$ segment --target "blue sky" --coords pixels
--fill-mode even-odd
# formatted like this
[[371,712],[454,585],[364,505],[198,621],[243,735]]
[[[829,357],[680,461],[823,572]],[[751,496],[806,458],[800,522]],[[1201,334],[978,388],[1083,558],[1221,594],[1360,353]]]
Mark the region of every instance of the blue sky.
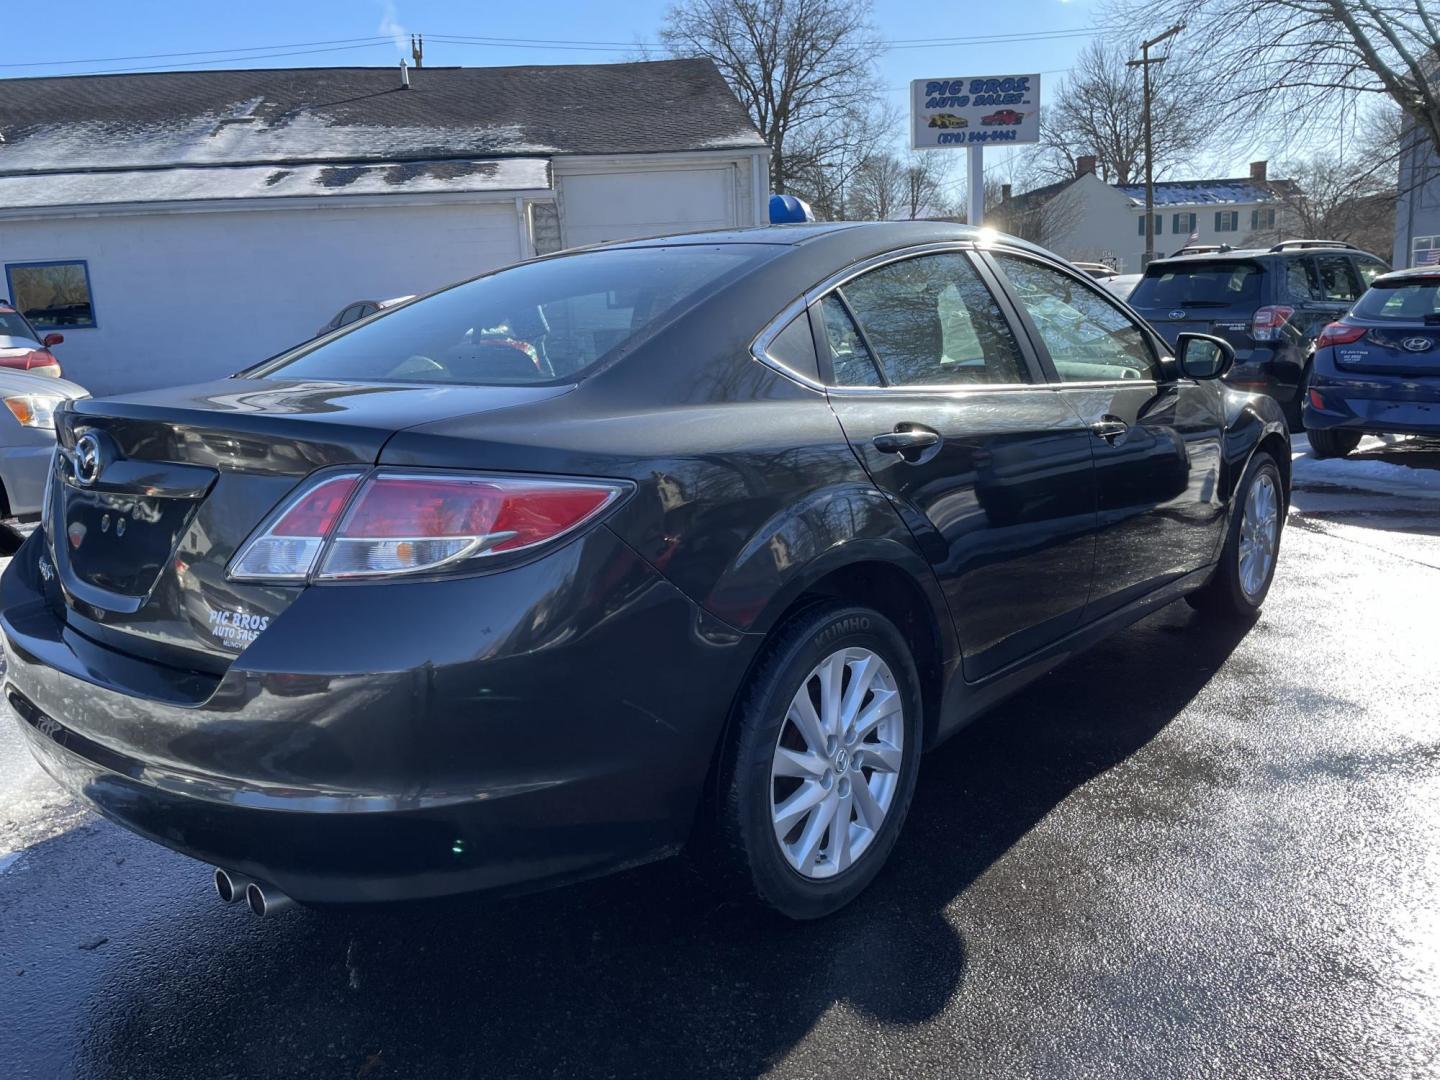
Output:
[[[391,64],[402,55],[394,43],[348,40],[426,33],[426,64],[480,66],[518,64],[603,62],[633,57],[636,43],[653,42],[668,4],[662,0],[634,0],[624,5],[545,0],[516,3],[442,2],[438,0],[256,0],[243,4],[163,0],[125,0],[121,2],[51,0],[8,6],[4,19],[6,42],[0,76],[92,73],[108,69]],[[907,87],[910,79],[1043,71],[1045,98],[1052,99],[1077,52],[1091,39],[1095,0],[1014,0],[1001,4],[927,5],[877,0],[873,19],[883,39],[896,44],[879,59],[884,84],[899,110],[908,110]],[[573,47],[443,43],[438,35],[615,43]],[[974,38],[1037,33],[1068,34],[1043,40],[930,45],[929,38]],[[256,48],[222,63],[198,63],[222,57],[223,50]],[[905,143],[904,127],[896,132],[897,147]],[[956,154],[956,175],[964,173]]]

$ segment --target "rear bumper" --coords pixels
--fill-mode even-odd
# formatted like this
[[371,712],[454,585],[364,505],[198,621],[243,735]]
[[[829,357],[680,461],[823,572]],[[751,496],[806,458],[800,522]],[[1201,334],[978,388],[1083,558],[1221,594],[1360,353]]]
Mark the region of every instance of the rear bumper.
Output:
[[1312,399],[1305,401],[1303,416],[1305,427],[1312,429],[1336,428],[1376,434],[1440,435],[1440,379],[1416,379],[1397,376],[1369,376],[1348,378],[1318,361],[1311,387],[1322,403],[1318,407]]
[[135,693],[121,681],[142,665],[65,628],[34,571],[39,543],[27,543],[0,584],[0,620],[8,655],[4,687],[34,754],[48,772],[114,822],[184,854],[273,883],[297,899],[315,902],[392,900],[561,882],[662,856],[684,843],[728,707],[757,642],[710,619],[602,527],[540,561],[502,573],[445,582],[309,589],[242,655],[201,703],[178,704]]

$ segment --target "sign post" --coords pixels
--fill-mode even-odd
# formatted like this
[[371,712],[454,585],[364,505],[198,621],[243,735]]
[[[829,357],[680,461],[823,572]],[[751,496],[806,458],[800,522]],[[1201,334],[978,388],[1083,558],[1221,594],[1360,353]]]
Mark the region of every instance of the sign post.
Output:
[[1040,74],[914,79],[911,85],[911,147],[916,150],[969,149],[969,206],[967,220],[974,225],[983,224],[984,196],[983,148],[987,145],[1013,145],[1039,142]]

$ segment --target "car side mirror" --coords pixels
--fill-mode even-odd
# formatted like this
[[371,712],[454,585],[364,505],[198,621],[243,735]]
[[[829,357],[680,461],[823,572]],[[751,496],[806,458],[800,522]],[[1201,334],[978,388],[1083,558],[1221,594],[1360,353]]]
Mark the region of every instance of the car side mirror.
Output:
[[1178,335],[1176,345],[1176,357],[1182,373],[1191,379],[1204,380],[1220,378],[1231,368],[1235,359],[1235,349],[1223,339],[1209,335],[1185,332]]
[[44,336],[41,342],[42,347],[48,348],[52,346],[60,344],[64,342],[64,335],[59,333],[49,333]]

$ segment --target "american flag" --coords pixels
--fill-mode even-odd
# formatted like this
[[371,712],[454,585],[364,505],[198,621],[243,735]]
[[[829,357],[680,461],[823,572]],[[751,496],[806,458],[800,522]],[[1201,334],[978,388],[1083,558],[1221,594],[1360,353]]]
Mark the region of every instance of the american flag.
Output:
[[1198,230],[1191,233],[1188,237],[1186,242],[1188,243],[1200,240]]
[[1421,266],[1440,265],[1440,247],[1430,247],[1432,248],[1418,250],[1414,252],[1414,266]]

